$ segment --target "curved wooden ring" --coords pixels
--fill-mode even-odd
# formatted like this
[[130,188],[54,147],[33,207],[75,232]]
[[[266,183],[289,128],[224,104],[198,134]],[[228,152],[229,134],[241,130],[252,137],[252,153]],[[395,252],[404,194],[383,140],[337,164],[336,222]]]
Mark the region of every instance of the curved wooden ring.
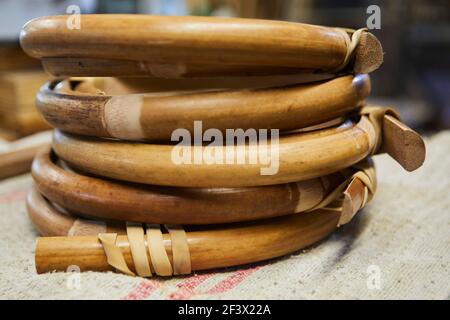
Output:
[[[313,212],[245,223],[209,226],[205,227],[185,227],[193,271],[220,268],[240,265],[257,262],[285,255],[300,250],[321,240],[329,235],[336,229],[340,214],[339,212],[323,210],[318,210]],[[96,236],[73,236],[69,237],[39,237],[36,242],[35,259],[37,273],[42,273],[54,271],[66,271],[70,265],[78,265],[82,271],[111,271],[102,246]],[[121,249],[126,262],[132,271],[134,270],[128,239],[126,235],[119,235],[116,243]],[[172,257],[171,240],[169,234],[163,234],[164,247],[172,264]]]
[[[194,163],[187,164],[176,157],[179,151],[200,157],[210,151],[211,147],[195,146],[181,146],[128,143],[91,138],[67,134],[55,129],[53,147],[57,155],[75,168],[100,176],[121,180],[155,185],[185,187],[238,187],[280,184],[306,180],[326,175],[351,166],[375,152],[379,138],[367,115],[362,115],[358,123],[349,120],[339,127],[304,133],[289,134],[281,137],[278,142],[270,139],[266,149],[269,155],[266,162],[260,161],[261,157],[260,146],[256,144],[218,147],[216,154],[223,155],[223,164]],[[245,155],[244,164],[237,161],[240,155]]]
[[[165,17],[138,15],[82,15],[82,28],[78,30],[70,30],[67,26],[67,16],[44,17],[32,20],[23,27],[20,38],[23,49],[31,56],[42,59],[45,67],[55,75],[81,75],[92,76],[109,75],[120,76],[133,74],[170,78],[231,75],[276,74],[308,71],[335,71],[345,66],[352,48],[352,42],[347,32],[342,29],[287,22],[262,20],[201,17]],[[352,70],[357,73],[369,73],[381,65],[383,57],[382,47],[377,39],[369,32],[362,32],[359,44],[355,49]]]
[[[167,92],[176,93],[180,93],[188,91],[225,90],[252,89],[289,86],[329,80],[336,78],[335,74],[315,74],[307,75],[301,74],[299,75],[276,75],[256,77],[246,77],[244,76],[229,78],[168,79],[164,78],[134,77],[78,77],[74,76],[66,78],[61,78],[50,83],[51,89],[58,93],[77,94],[79,95],[85,93],[93,95],[103,94],[114,95],[120,95]],[[51,83],[56,84],[51,87]]]
[[268,218],[302,212],[312,209],[320,203],[333,190],[346,179],[343,174],[339,173],[319,178],[296,183],[248,188],[193,189],[150,186],[125,183],[91,177],[65,170],[54,163],[56,159],[47,152],[37,156],[32,166],[32,173],[36,188],[48,199],[75,214],[100,219],[165,224],[213,224],[237,222]]
[[[194,121],[202,120],[203,130],[216,129],[224,132],[228,129],[239,128],[246,130],[252,128],[256,129],[275,128],[285,131],[316,125],[341,116],[361,106],[363,101],[370,94],[370,79],[366,74],[354,76],[346,76],[324,82],[275,88],[217,91],[149,94],[134,94],[116,95],[112,92],[102,92],[94,85],[90,90],[99,94],[91,94],[83,92],[88,82],[69,82],[66,87],[74,87],[74,91],[57,89],[62,83],[58,81],[46,84],[37,95],[37,107],[45,119],[54,127],[70,133],[101,137],[109,137],[133,141],[150,140],[170,141],[172,133],[179,128],[184,128],[194,134]],[[77,87],[82,88],[78,92]]]
[[105,222],[98,220],[90,220],[78,218],[66,212],[60,207],[58,207],[51,203],[42,196],[34,186],[29,192],[27,196],[26,203],[28,215],[33,224],[41,236],[85,236],[108,232],[114,233],[125,234],[125,228],[124,223],[114,222]]
[[[78,57],[42,57],[41,61],[45,71],[56,77],[142,77],[158,79],[214,79],[221,78],[225,79],[246,78],[280,76],[297,76],[297,78],[301,78],[301,82],[309,82],[308,79],[315,78],[314,75],[323,75],[327,78],[332,78],[335,73],[325,72],[317,73],[313,70],[309,70],[295,68],[267,66],[213,65],[203,63],[197,64],[167,64],[157,63],[150,61],[139,61],[116,59],[101,59]],[[356,73],[368,73],[367,69],[362,69],[363,72],[353,72]]]

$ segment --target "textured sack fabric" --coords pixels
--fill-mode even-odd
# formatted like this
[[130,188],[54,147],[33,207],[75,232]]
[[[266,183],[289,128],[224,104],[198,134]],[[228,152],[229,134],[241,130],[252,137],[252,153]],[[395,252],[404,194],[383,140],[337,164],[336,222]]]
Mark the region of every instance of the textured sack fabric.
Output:
[[406,173],[392,160],[385,156],[376,156],[379,181],[379,187],[374,199],[350,224],[341,228],[333,235],[319,244],[293,255],[250,266],[197,274],[192,276],[169,279],[154,278],[149,280],[111,273],[56,273],[41,275],[35,273],[33,255],[36,234],[26,215],[24,200],[31,183],[30,175],[26,175],[3,181],[0,186],[0,299],[41,299],[256,299],[449,299],[450,292],[450,132],[443,132],[427,140],[428,153],[424,167],[413,173]]

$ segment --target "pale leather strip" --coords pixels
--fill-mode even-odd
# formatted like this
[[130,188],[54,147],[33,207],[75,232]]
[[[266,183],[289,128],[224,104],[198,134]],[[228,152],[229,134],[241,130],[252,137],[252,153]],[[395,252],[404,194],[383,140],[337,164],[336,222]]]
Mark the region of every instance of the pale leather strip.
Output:
[[[302,212],[308,208],[314,207],[320,203],[324,196],[325,191],[325,187],[320,179],[312,179],[312,180],[301,182],[296,182],[295,184],[297,188],[298,192],[298,202],[295,209],[295,213]],[[299,187],[301,183],[302,187]]]
[[[354,56],[356,48],[357,48],[360,42],[361,36],[363,33],[368,31],[368,29],[367,28],[363,28],[356,30],[349,29],[337,28],[337,30],[341,31],[344,37],[344,41],[346,42],[347,46],[347,52],[343,62],[342,63],[337,69],[336,67],[336,72],[340,71],[346,68],[349,63]],[[351,37],[350,39],[349,33],[351,33]]]
[[356,127],[360,129],[366,133],[369,143],[369,149],[370,147],[369,154],[371,155],[375,154],[377,149],[376,148],[380,139],[379,134],[375,129],[375,128],[371,121],[370,121],[368,116],[362,116]]
[[160,226],[152,224],[147,226],[147,242],[153,268],[156,274],[160,276],[171,276],[173,273],[172,267],[169,258],[165,249],[164,242]]
[[102,233],[98,234],[98,238],[102,245],[106,255],[108,264],[123,273],[128,275],[135,276],[135,275],[128,267],[124,258],[121,249],[116,245],[117,233]]
[[[326,208],[341,212],[341,217],[338,223],[338,226],[348,223],[355,215],[359,210],[365,206],[367,202],[371,200],[376,190],[377,183],[375,170],[369,159],[357,164],[350,169],[343,170],[341,173],[348,178],[331,192],[317,205],[306,212],[310,212],[318,209],[322,209]],[[332,203],[344,194],[344,200],[339,208],[332,207]],[[361,182],[361,187],[351,191],[349,188],[351,185],[354,189],[356,184],[354,181],[357,180]],[[361,197],[361,201],[357,201],[357,197]],[[357,202],[359,205],[354,206]],[[352,170],[354,172],[349,175]]]
[[104,117],[105,127],[108,133],[113,137],[125,140],[141,140],[145,138],[145,135],[142,129],[140,119],[143,100],[143,95],[131,94],[130,95],[112,96],[106,103],[104,107]]
[[181,226],[177,225],[165,225],[165,227],[169,233],[171,240],[173,263],[173,275],[179,275],[190,274],[192,270],[191,265],[190,253],[185,230]]
[[400,119],[399,114],[395,110],[391,108],[387,108],[370,106],[364,106],[360,112],[362,119],[366,118],[370,121],[370,125],[365,121],[360,121],[359,127],[365,131],[369,135],[369,139],[374,139],[374,146],[371,154],[375,154],[380,150],[382,143],[382,132],[384,116],[387,114],[392,116],[397,119]]
[[362,209],[373,197],[375,193],[377,185],[376,174],[374,167],[369,165],[368,162],[362,162],[355,166],[360,170],[354,176],[344,192],[344,197],[340,219],[338,223],[338,226],[346,224],[351,221],[358,211]]
[[354,216],[365,204],[368,200],[368,188],[364,186],[360,179],[354,178],[350,183],[344,193],[344,198],[340,218],[337,226],[343,225],[351,221]]
[[151,277],[152,275],[146,249],[145,243],[144,230],[141,224],[127,222],[127,235],[130,246],[132,256],[136,272],[139,276],[144,277]]

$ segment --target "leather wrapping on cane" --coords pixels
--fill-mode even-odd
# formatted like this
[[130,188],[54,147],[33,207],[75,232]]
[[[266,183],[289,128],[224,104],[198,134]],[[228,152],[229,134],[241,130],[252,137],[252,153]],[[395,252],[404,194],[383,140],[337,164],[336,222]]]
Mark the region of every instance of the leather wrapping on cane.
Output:
[[[173,266],[171,263],[165,248],[160,225],[152,224],[145,226],[146,235],[141,224],[137,224],[127,223],[127,236],[131,251],[134,267],[136,274],[128,267],[121,250],[116,244],[117,234],[99,234],[98,238],[104,249],[107,259],[109,265],[121,272],[130,275],[137,275],[143,277],[152,277],[152,269],[157,276],[167,276],[187,274],[191,274],[191,269],[190,254],[185,231],[181,226],[171,225],[165,227],[169,232],[172,246]],[[148,257],[146,248],[148,248],[149,255]]]

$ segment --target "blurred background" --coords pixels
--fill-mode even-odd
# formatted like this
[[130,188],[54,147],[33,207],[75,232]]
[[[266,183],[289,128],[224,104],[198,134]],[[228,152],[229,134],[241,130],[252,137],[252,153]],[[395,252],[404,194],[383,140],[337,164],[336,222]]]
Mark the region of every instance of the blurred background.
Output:
[[58,14],[66,14],[67,7],[74,4],[80,7],[82,13],[134,13],[168,15],[191,15],[237,17],[273,19],[354,28],[365,27],[369,15],[365,12],[370,5],[378,5],[381,9],[381,30],[371,30],[382,42],[385,53],[385,62],[381,68],[372,74],[373,88],[371,102],[394,106],[399,109],[403,119],[407,124],[423,133],[430,133],[450,128],[450,0],[397,0],[393,1],[357,0],[119,0],[112,1],[100,0],[85,1],[43,0],[0,0],[0,137],[6,140],[12,140],[48,128],[34,109],[34,95],[45,80],[51,78],[42,71],[38,61],[29,58],[22,52],[18,43],[19,32],[23,24],[34,17]]

